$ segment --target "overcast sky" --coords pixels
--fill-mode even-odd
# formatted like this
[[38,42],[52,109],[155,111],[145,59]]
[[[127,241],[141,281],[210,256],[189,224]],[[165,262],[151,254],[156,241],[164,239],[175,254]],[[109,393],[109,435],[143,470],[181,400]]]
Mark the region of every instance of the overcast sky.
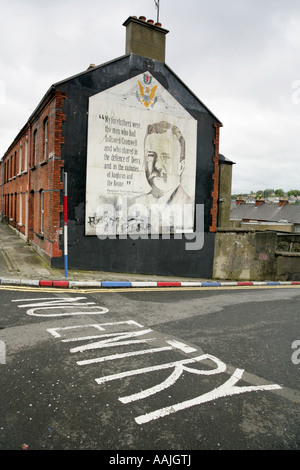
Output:
[[[194,93],[223,123],[220,136],[220,152],[234,162],[232,193],[247,192],[268,188],[300,189],[300,0],[160,0],[160,21],[167,30],[166,63]],[[123,55],[125,51],[125,27],[121,25],[130,16],[144,16],[148,19],[158,19],[154,0],[0,0],[0,158],[4,154],[11,142],[26,122],[40,100],[52,84],[85,70],[92,63],[98,65]]]

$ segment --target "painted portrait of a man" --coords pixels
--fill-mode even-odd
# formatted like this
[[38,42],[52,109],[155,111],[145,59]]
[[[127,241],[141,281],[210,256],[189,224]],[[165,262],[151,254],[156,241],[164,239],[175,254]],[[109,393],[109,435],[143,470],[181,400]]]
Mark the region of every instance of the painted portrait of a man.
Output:
[[185,141],[181,132],[178,127],[165,121],[161,121],[156,123],[148,125],[145,141],[144,149],[145,153],[145,174],[151,189],[149,193],[140,197],[138,202],[148,204],[191,204],[192,200],[184,190],[181,185],[181,177],[185,167]]
[[[151,191],[136,198],[135,203],[131,209],[131,221],[138,214],[139,218],[142,215],[150,212],[160,218],[160,229],[163,225],[167,231],[174,232],[184,228],[185,224],[191,230],[193,224],[192,219],[192,200],[182,186],[181,182],[186,163],[185,146],[185,140],[179,128],[176,126],[166,121],[160,121],[148,125],[144,143],[144,159],[145,175]],[[153,225],[148,223],[149,230],[153,233]],[[187,214],[190,220],[187,223]]]

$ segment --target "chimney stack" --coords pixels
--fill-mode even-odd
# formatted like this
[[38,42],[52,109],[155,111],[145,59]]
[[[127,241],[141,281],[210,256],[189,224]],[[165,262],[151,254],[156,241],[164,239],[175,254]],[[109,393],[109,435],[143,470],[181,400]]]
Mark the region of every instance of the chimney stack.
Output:
[[161,23],[155,23],[152,19],[146,20],[146,17],[142,16],[138,18],[134,16],[130,16],[123,24],[126,28],[126,48],[125,53],[128,54],[132,53],[138,55],[162,62],[165,62],[166,34],[169,32],[161,27]]
[[264,198],[259,198],[261,199],[256,199],[255,205],[258,206],[263,205],[265,202]]
[[245,200],[242,198],[238,197],[236,200],[236,206],[243,204],[245,204]]
[[288,198],[281,198],[279,201],[279,207],[282,207],[284,205],[288,205],[289,203]]

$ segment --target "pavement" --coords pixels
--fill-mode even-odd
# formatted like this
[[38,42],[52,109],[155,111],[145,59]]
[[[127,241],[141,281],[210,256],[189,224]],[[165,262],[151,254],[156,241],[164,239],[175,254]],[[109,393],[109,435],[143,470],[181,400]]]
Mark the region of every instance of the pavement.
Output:
[[209,279],[188,278],[142,274],[119,273],[98,271],[92,271],[68,269],[66,277],[64,268],[53,268],[48,265],[46,261],[7,224],[0,222],[0,284],[5,285],[21,285],[47,287],[61,287],[68,288],[85,287],[98,288],[102,287],[106,288],[113,287],[211,287],[234,286],[283,285],[300,285],[300,281],[286,282],[275,282],[271,281],[261,282],[249,282],[221,281]]

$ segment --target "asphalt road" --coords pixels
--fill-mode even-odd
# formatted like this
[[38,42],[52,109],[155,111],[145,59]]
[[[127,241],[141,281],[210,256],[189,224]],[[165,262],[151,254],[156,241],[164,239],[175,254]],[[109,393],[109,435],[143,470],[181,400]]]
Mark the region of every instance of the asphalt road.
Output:
[[[119,459],[127,449],[133,456],[139,451],[177,452],[181,456],[197,450],[300,450],[300,331],[299,322],[300,288],[197,289],[94,291],[8,289],[0,288],[0,450],[16,450],[24,447],[30,450],[106,450],[107,458],[117,458],[108,452],[117,450]],[[132,460],[134,466],[143,466]],[[154,462],[161,465],[167,462]]]

